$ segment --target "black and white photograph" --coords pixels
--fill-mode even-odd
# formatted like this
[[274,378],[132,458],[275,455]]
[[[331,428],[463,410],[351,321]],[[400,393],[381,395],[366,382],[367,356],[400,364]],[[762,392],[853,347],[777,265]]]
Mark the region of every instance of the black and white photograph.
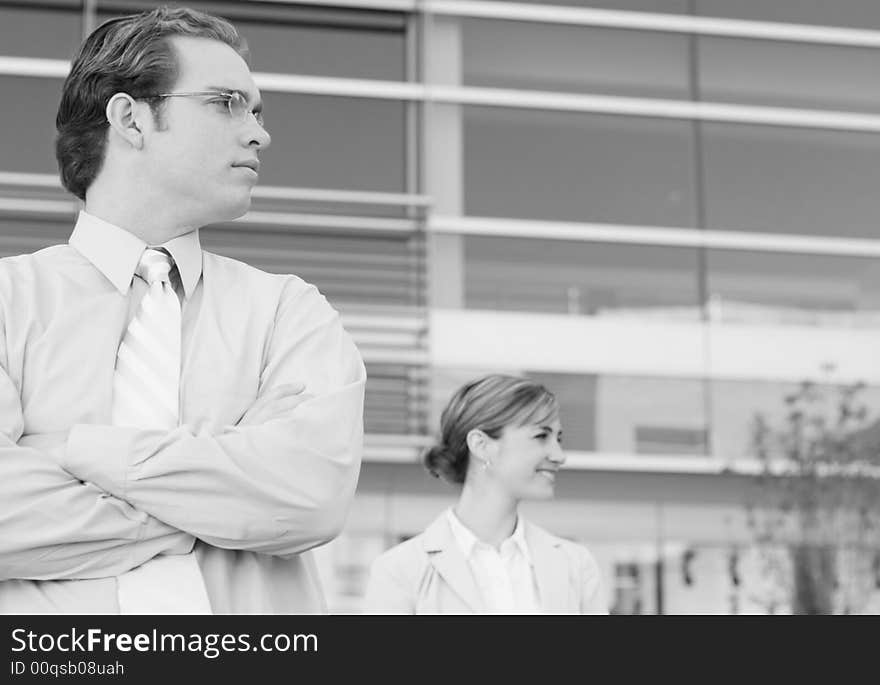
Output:
[[[195,0],[0,0],[0,613],[20,621],[8,639],[11,675],[120,674],[119,652],[176,649],[193,653],[308,651],[312,642],[291,623],[283,634],[172,635],[191,616],[358,616],[485,616],[588,616],[593,630],[630,616],[880,615],[880,3],[875,0]],[[157,632],[34,634],[21,619],[34,616],[153,617]],[[51,650],[82,652],[72,661],[46,662]]]

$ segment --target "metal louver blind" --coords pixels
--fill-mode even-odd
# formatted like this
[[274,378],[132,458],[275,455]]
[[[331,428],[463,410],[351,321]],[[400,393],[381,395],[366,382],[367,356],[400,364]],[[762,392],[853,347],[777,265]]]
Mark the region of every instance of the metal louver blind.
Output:
[[[268,271],[295,274],[317,286],[343,317],[343,322],[364,356],[368,372],[365,411],[365,431],[378,437],[416,435],[424,433],[427,413],[426,330],[422,270],[421,239],[411,234],[385,236],[379,235],[298,234],[287,231],[261,231],[258,227],[242,225],[233,229],[203,229],[202,241],[206,249],[241,260]],[[48,246],[67,242],[75,221],[75,214],[57,215],[33,213],[0,216],[0,257],[29,253]]]
[[5,216],[0,217],[0,258],[34,252],[45,247],[67,242],[74,225],[75,218],[72,213],[69,217],[57,217],[47,218],[36,216],[9,217]]
[[365,418],[365,432],[372,434],[411,435],[424,433],[426,429],[428,394],[426,374],[416,367],[390,364],[372,364],[367,362],[368,379],[366,389]]
[[421,276],[421,238],[412,234],[392,235],[361,235],[265,230],[257,226],[247,225],[229,229],[207,228],[202,230],[202,244],[207,249],[243,261],[270,272],[294,274],[315,285],[336,306],[346,303],[373,305],[415,307],[423,305],[423,288]]

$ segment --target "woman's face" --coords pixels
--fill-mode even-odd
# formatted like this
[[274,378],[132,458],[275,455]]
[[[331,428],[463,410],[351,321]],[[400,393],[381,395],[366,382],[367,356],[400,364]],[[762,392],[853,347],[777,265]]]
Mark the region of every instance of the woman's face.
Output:
[[490,463],[487,469],[498,482],[504,486],[515,499],[547,499],[553,497],[557,472],[566,459],[561,447],[561,424],[557,417],[540,423],[505,427],[497,440],[491,440]]

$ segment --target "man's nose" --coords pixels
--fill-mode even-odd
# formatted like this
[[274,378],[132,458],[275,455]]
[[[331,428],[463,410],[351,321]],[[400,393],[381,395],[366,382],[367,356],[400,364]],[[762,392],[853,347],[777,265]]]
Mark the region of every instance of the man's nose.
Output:
[[249,147],[253,147],[257,150],[262,150],[268,147],[271,143],[271,136],[266,130],[264,126],[257,122],[255,118],[251,117],[252,121],[252,126],[249,132],[250,138]]

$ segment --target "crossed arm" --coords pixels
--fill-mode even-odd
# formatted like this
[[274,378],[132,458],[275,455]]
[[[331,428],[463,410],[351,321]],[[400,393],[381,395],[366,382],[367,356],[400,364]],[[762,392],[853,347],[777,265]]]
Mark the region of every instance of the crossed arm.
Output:
[[161,553],[187,553],[197,538],[217,547],[279,555],[295,554],[333,538],[341,528],[358,478],[363,431],[362,418],[365,375],[362,361],[334,311],[313,288],[281,299],[257,401],[236,425],[211,429],[182,426],[168,432],[102,425],[77,424],[66,437],[25,436],[19,393],[1,365],[6,355],[0,348],[0,579],[48,579],[104,577],[120,574]]

